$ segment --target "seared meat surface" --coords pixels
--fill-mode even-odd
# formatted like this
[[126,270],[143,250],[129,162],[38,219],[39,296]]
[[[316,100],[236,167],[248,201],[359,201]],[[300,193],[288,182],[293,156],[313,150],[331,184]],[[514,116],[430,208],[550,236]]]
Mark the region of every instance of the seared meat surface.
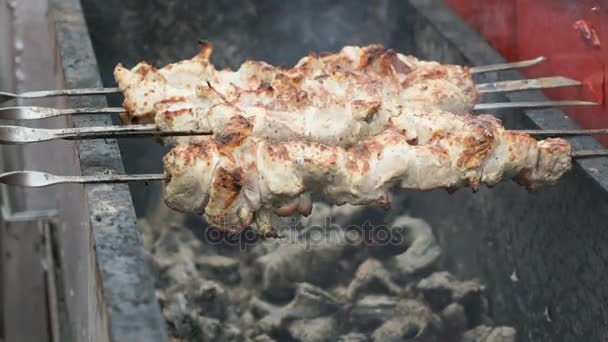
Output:
[[411,56],[403,55],[377,45],[363,47],[347,46],[339,52],[320,56],[313,54],[303,58],[291,69],[276,67],[260,61],[245,61],[238,70],[217,70],[210,61],[212,46],[205,42],[201,47],[200,53],[190,60],[186,60],[157,69],[146,63],[141,63],[130,70],[119,64],[115,70],[115,78],[125,97],[124,106],[130,122],[151,122],[155,120],[161,129],[177,128],[192,123],[192,115],[197,116],[199,120],[217,104],[229,104],[243,110],[253,107],[274,111],[300,111],[311,108],[329,110],[338,105],[345,106],[355,101],[380,102],[385,107],[423,102],[426,106],[460,114],[470,112],[479,99],[468,68],[455,65],[444,65],[434,62],[421,61]]
[[466,186],[476,189],[482,184],[492,186],[505,179],[513,179],[530,189],[554,182],[571,168],[570,146],[564,139],[550,139],[538,142],[529,136],[506,131],[493,120],[474,120],[453,131],[440,135],[420,137],[426,144],[412,144],[410,138],[391,127],[370,139],[361,141],[348,148],[295,139],[279,142],[273,142],[249,135],[252,127],[244,117],[235,117],[227,124],[228,132],[221,136],[195,144],[178,145],[164,159],[165,174],[170,178],[166,183],[165,202],[172,209],[204,215],[208,221],[222,229],[238,231],[254,223],[258,232],[262,234],[271,233],[270,217],[272,213],[285,216],[295,214],[307,215],[311,209],[310,194],[320,194],[331,203],[364,205],[377,204],[386,207],[390,205],[389,188],[396,187],[404,189],[427,190],[442,188],[453,190]]

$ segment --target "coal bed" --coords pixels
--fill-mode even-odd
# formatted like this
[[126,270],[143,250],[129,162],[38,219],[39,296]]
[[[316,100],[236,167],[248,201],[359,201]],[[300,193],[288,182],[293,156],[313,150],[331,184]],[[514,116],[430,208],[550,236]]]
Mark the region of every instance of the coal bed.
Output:
[[517,340],[517,330],[512,327],[498,325],[491,317],[491,303],[482,284],[476,279],[461,280],[438,266],[442,254],[431,227],[423,220],[396,214],[383,217],[388,222],[364,220],[375,215],[362,207],[332,206],[318,202],[311,216],[303,220],[278,220],[274,222],[282,238],[265,240],[243,234],[239,237],[221,234],[211,227],[194,230],[188,228],[188,216],[159,207],[154,215],[139,222],[155,276],[157,294],[170,338],[176,341],[360,341],[467,341],[508,342]]

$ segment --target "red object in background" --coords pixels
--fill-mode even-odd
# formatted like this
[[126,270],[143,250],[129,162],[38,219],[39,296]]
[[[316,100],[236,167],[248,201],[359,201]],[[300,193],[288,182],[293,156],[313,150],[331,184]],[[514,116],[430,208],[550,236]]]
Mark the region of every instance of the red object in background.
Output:
[[[540,65],[522,71],[528,77],[552,76],[556,75],[569,77],[583,82],[583,87],[547,90],[546,95],[553,99],[559,100],[580,99],[600,102],[602,106],[582,108],[584,107],[563,109],[582,126],[586,128],[608,128],[608,108],[606,104],[608,89],[606,83],[608,79],[608,0],[587,0],[446,0],[449,5],[475,29],[479,32],[509,61],[522,60],[544,55],[550,59]],[[598,136],[598,140],[608,148],[608,136]]]

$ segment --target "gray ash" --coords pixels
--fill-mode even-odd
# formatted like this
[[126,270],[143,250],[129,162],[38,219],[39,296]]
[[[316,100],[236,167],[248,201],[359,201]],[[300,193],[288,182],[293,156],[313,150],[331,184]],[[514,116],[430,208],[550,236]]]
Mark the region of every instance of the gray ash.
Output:
[[157,295],[171,339],[175,341],[457,341],[516,341],[516,330],[510,327],[496,327],[491,319],[484,286],[475,280],[459,280],[447,272],[437,269],[441,253],[431,229],[424,221],[405,216],[384,218],[390,225],[369,222],[365,228],[352,225],[362,216],[371,217],[363,209],[349,206],[331,207],[317,202],[312,217],[297,222],[290,220],[277,220],[276,224],[284,238],[257,242],[220,239],[211,230],[196,234],[187,227],[185,216],[160,210],[154,218],[140,220],[145,245],[156,274]]

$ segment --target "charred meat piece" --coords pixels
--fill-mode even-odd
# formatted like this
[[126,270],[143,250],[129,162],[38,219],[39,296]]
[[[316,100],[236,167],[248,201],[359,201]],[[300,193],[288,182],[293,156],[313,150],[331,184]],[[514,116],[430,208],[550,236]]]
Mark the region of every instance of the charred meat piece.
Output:
[[212,46],[208,43],[203,43],[199,53],[195,57],[157,69],[146,63],[141,63],[130,70],[118,64],[114,72],[117,83],[125,97],[124,104],[127,119],[131,122],[153,122],[157,113],[163,112],[163,117],[155,121],[183,120],[179,116],[189,110],[205,115],[215,104],[226,103],[239,107],[261,107],[268,110],[301,111],[307,108],[326,108],[341,102],[363,101],[369,103],[378,103],[384,107],[422,103],[429,107],[441,109],[459,114],[470,112],[478,101],[478,95],[468,68],[455,65],[444,65],[434,62],[421,61],[413,57],[402,55],[376,44],[364,47],[346,46],[338,53],[319,55],[312,54],[303,58],[291,69],[276,67],[260,61],[246,61],[236,70],[217,70],[210,61]]
[[374,137],[345,148],[297,139],[275,142],[247,135],[248,125],[232,125],[235,131],[194,145],[178,145],[164,158],[164,170],[169,179],[166,183],[165,203],[175,210],[200,214],[220,229],[238,231],[254,223],[258,232],[265,235],[272,232],[270,221],[271,214],[287,215],[298,214],[307,215],[311,209],[310,193],[319,194],[332,203],[363,205],[376,204],[386,207],[390,205],[389,188],[396,187],[404,189],[425,190],[444,188],[451,190],[467,186],[477,190],[482,184],[492,186],[505,179],[513,179],[530,189],[555,182],[571,167],[570,145],[564,139],[550,139],[539,142],[527,135],[505,130],[494,120],[463,120],[460,128],[424,138],[425,144],[412,144],[404,134],[393,128],[389,128]]

